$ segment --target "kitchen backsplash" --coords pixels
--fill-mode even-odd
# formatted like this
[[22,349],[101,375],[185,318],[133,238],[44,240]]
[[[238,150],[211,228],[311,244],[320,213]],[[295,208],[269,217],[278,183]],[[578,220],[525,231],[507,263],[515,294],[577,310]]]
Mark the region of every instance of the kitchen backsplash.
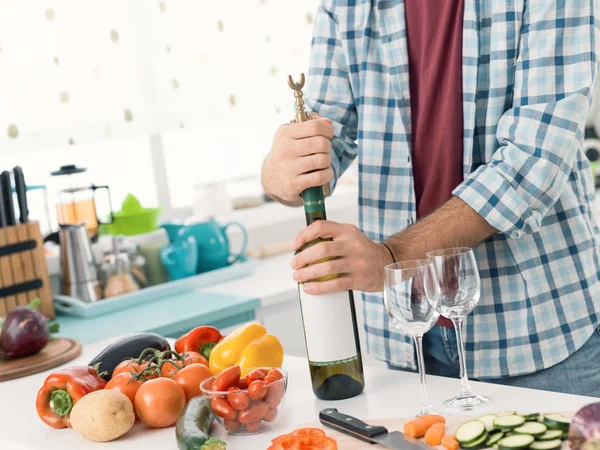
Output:
[[0,147],[15,151],[99,141],[116,137],[150,134],[170,129],[206,127],[206,123],[232,124],[253,122],[259,116],[269,123],[288,122],[293,111],[293,98],[285,81],[285,76],[307,70],[313,19],[319,0],[238,0],[209,2],[193,0],[107,0],[101,1],[49,0],[44,2],[0,2],[0,97],[4,106],[0,109]]

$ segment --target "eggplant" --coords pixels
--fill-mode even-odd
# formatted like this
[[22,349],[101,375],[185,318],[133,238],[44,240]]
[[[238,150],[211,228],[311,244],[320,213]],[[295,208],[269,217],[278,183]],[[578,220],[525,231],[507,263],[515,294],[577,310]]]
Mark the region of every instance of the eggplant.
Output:
[[152,348],[162,351],[171,350],[170,346],[167,339],[155,333],[143,332],[145,333],[137,333],[126,336],[113,342],[98,354],[87,366],[97,366],[99,363],[99,371],[102,377],[107,381],[111,379],[112,373],[118,364],[124,360],[130,358],[138,358],[143,351],[147,348]]
[[30,306],[18,306],[13,308],[4,319],[0,333],[0,359],[10,359],[28,356],[37,353],[46,346],[50,337],[50,330],[45,316],[34,308],[33,301]]
[[569,441],[572,450],[585,450],[600,449],[600,402],[596,402],[585,406],[578,411],[573,418],[569,430]]

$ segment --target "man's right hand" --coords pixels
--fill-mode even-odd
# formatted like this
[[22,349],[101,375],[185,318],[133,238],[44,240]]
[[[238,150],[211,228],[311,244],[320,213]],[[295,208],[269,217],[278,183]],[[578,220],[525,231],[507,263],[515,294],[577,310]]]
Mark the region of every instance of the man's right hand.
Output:
[[290,205],[299,205],[303,203],[299,195],[307,188],[324,185],[333,179],[333,171],[330,167],[332,161],[331,154],[332,145],[330,139],[335,135],[331,120],[314,114],[311,116],[319,119],[304,122],[281,126],[275,134],[271,151],[265,159],[262,170],[262,184],[265,192],[279,202]]

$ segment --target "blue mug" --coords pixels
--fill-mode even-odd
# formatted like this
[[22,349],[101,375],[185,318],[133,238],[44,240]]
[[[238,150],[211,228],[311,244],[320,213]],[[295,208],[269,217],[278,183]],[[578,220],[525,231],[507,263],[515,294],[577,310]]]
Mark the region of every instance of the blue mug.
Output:
[[160,254],[162,264],[166,269],[171,280],[177,280],[197,274],[198,258],[198,247],[196,239],[192,235],[172,243],[162,248]]
[[[228,266],[243,258],[247,244],[247,232],[244,226],[236,222],[231,222],[222,226],[213,219],[207,221],[188,225],[179,228],[177,236],[178,240],[186,239],[191,236],[195,238],[198,248],[198,264],[196,273],[202,273]],[[229,240],[226,233],[227,229],[234,226],[241,230],[243,238],[242,249],[237,253],[232,253],[230,249]]]

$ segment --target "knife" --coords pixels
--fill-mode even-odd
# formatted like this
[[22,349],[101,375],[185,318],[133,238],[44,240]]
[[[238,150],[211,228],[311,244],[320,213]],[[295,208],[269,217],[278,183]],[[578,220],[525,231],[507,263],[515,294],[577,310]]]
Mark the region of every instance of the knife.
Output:
[[0,186],[2,190],[2,194],[4,206],[4,210],[6,218],[6,226],[12,226],[16,225],[16,220],[14,210],[12,194],[12,188],[11,183],[10,172],[4,170],[0,175]]
[[14,179],[17,198],[20,214],[20,222],[23,224],[28,222],[28,213],[29,215],[27,200],[27,189],[22,168],[16,165],[13,170]]
[[435,450],[434,448],[426,444],[408,437],[405,437],[403,433],[397,431],[389,432],[384,426],[372,426],[354,417],[343,414],[334,408],[328,408],[321,411],[319,415],[320,422],[326,426],[361,440],[371,443],[376,443],[395,450]]
[[0,184],[0,229],[5,227],[7,226],[5,210],[4,205],[3,195],[3,191]]

